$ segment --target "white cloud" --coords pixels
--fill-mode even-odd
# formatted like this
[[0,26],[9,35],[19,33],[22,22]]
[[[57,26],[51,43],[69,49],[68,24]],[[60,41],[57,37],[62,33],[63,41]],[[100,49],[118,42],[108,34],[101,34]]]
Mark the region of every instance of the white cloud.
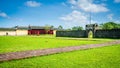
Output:
[[25,4],[26,6],[31,7],[37,7],[41,6],[41,3],[34,1],[27,1]]
[[62,20],[69,22],[80,22],[85,23],[87,19],[87,16],[86,16],[82,13],[76,10],[73,11],[73,12],[60,18]]
[[64,16],[63,16],[59,18],[67,23],[67,26],[69,24],[71,26],[75,25],[82,26],[88,22],[88,16],[83,13],[80,12],[76,10],[75,10],[70,13]]
[[78,3],[75,1],[77,0],[69,0],[69,3],[74,4]]
[[93,1],[95,0],[69,0],[69,3],[73,5],[71,6],[74,6],[78,8],[87,12],[107,12],[109,10],[104,6],[106,5],[98,4],[94,4]]
[[2,12],[0,12],[0,17],[8,18],[8,15],[6,13]]
[[107,16],[110,21],[114,20],[113,19],[113,16],[115,15],[112,14],[110,14]]
[[114,2],[119,3],[120,3],[120,0],[114,0]]

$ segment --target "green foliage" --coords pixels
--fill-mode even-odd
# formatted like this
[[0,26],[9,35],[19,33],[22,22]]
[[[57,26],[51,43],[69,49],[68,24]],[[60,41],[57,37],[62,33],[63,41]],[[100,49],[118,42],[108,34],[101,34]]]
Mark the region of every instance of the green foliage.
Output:
[[51,26],[49,25],[45,25],[45,29],[47,30],[51,28]]
[[24,59],[18,60],[14,60],[6,62],[0,63],[0,67],[3,68],[120,68],[120,44],[112,46],[97,48],[95,49],[83,50],[70,52],[57,54],[44,56],[39,57],[35,57]]
[[120,24],[119,24],[112,22],[106,22],[108,23],[101,24],[102,29],[116,29],[120,28]]
[[79,26],[75,26],[71,28],[73,29],[71,30],[83,30],[83,27]]
[[54,28],[54,26],[49,25],[45,25],[45,29],[47,34],[49,30]]
[[47,34],[48,32],[49,31],[51,26],[49,25],[45,25],[45,29]]
[[67,29],[65,30],[67,31],[71,31],[71,29],[69,28]]
[[[100,39],[98,40],[94,39],[90,40],[84,39],[76,40],[69,38],[68,39],[64,38],[58,38],[48,35],[41,35],[43,36],[39,35],[41,36],[0,36],[0,53],[13,52],[19,51],[32,50],[39,49],[54,48],[63,47],[70,46],[74,46],[88,44],[93,44],[106,42],[111,40],[100,40]],[[95,40],[97,41],[94,41]]]
[[58,27],[58,30],[63,30],[63,28],[60,24]]
[[52,30],[54,27],[52,24],[51,26]]

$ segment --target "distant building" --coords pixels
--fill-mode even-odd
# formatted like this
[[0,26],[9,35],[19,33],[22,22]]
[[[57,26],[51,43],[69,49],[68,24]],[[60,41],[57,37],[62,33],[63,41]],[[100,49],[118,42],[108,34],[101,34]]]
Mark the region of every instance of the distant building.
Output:
[[23,26],[14,26],[16,27],[8,28],[0,28],[0,35],[13,35],[11,36],[20,35],[34,35],[47,34],[56,34],[56,30],[50,27],[36,26],[27,26],[29,27]]
[[0,28],[0,35],[16,35],[16,30],[13,28]]
[[26,29],[22,27],[18,26],[20,27],[17,26],[16,27],[10,28],[0,28],[0,35],[9,35],[13,36],[18,35],[28,35],[28,29]]
[[17,26],[13,28],[17,29],[16,30],[16,35],[28,35],[28,27],[22,26]]
[[94,30],[99,29],[98,24],[87,24],[85,28],[87,29],[85,30]]
[[47,34],[54,34],[54,30],[53,29],[49,27],[37,26],[29,26],[28,33],[28,35],[34,35]]

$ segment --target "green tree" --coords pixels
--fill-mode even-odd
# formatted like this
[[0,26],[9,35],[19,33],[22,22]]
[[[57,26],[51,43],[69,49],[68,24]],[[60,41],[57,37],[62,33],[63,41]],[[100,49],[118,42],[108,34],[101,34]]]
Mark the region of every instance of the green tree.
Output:
[[72,30],[69,28],[65,30],[70,31]]
[[45,25],[45,29],[47,34],[50,29],[52,27],[49,25]]
[[63,30],[63,28],[60,24],[58,27],[59,30]]
[[112,22],[106,22],[108,23],[101,24],[102,29],[115,29],[120,28],[120,25],[116,23]]
[[120,29],[120,24],[117,24],[117,28]]
[[55,27],[52,25],[49,27],[52,29]]
[[79,26],[75,26],[71,28],[73,29],[71,30],[83,30],[83,27]]

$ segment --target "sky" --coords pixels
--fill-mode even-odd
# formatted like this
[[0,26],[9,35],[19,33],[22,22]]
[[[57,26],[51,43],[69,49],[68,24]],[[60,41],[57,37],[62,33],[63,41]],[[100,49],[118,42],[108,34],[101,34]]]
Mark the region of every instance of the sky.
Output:
[[53,25],[55,27],[59,27],[57,26],[61,25],[65,28],[70,28],[74,26],[80,26],[84,27],[86,24],[90,24],[90,16],[91,18],[91,23],[96,23],[101,24],[106,22],[113,21],[117,23],[120,23],[120,0],[0,0],[0,27],[6,27],[23,26],[27,26],[29,25],[34,26],[38,26]]

